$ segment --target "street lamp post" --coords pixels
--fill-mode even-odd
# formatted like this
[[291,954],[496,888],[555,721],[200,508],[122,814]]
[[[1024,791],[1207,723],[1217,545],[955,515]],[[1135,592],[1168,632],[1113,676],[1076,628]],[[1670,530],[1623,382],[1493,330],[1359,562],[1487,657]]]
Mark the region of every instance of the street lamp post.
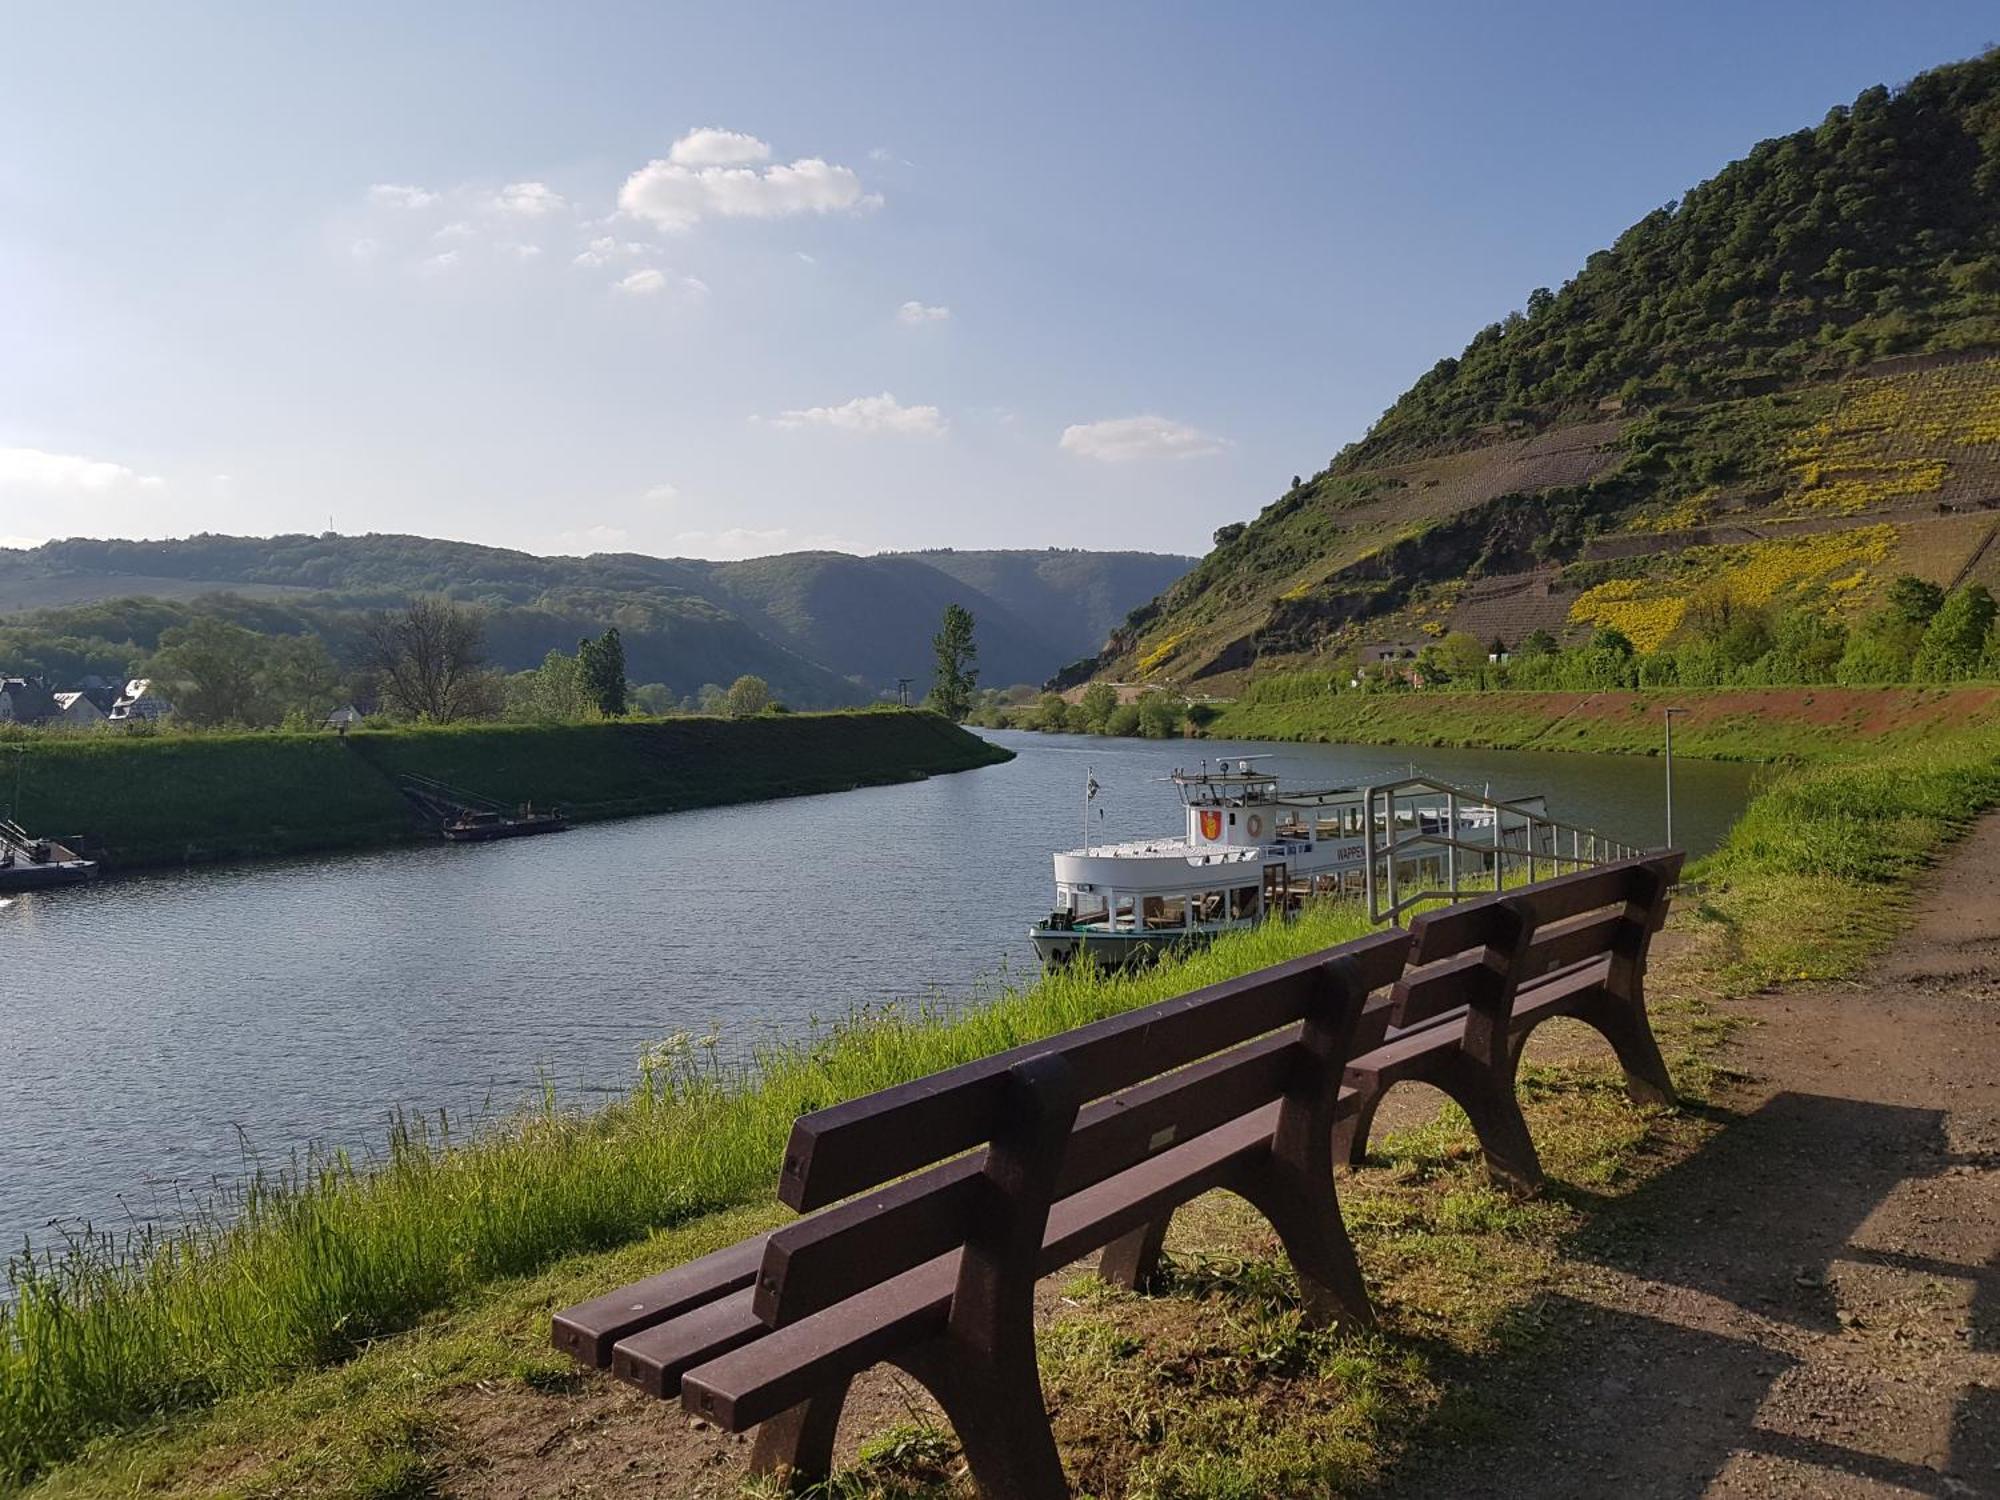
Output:
[[1662,710],[1665,726],[1665,798],[1666,848],[1674,847],[1673,822],[1673,763],[1672,724],[1674,716],[1685,714],[1687,709],[1679,707],[1667,707]]

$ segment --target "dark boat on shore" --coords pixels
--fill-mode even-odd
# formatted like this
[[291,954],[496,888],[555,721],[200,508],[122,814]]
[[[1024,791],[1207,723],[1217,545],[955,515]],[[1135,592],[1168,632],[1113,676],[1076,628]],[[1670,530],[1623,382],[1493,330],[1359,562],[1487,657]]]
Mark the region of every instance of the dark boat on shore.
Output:
[[559,806],[537,809],[531,801],[511,807],[493,799],[429,778],[406,773],[399,780],[404,795],[434,824],[439,835],[448,842],[473,843],[563,831],[570,825]]
[[562,831],[570,826],[559,811],[537,811],[526,809],[511,815],[492,810],[470,810],[441,824],[442,837],[451,842],[478,842]]
[[97,861],[84,858],[67,846],[54,840],[32,836],[16,823],[0,819],[0,892],[38,889],[86,882],[100,873]]

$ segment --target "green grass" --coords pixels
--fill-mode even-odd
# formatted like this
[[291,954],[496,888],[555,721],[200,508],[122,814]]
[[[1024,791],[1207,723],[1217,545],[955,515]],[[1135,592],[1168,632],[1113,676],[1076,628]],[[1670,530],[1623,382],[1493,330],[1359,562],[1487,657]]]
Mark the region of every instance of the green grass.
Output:
[[1299,692],[1282,676],[1254,685],[1245,698],[1226,707],[1207,732],[1217,738],[1659,755],[1663,749],[1663,708],[1674,705],[1690,711],[1675,724],[1675,752],[1698,758],[1758,762],[1835,759],[1888,746],[1912,746],[1971,727],[2000,724],[2000,693],[1991,688],[1845,688],[1841,687],[1612,690],[1601,692]]
[[[133,1259],[97,1245],[20,1270],[15,1309],[0,1315],[0,1486],[47,1472],[37,1494],[395,1495],[433,1493],[450,1470],[455,1440],[438,1404],[456,1392],[562,1390],[569,1368],[546,1347],[547,1311],[730,1242],[786,1216],[769,1197],[780,1147],[796,1114],[1349,938],[1361,929],[1352,910],[1321,907],[1299,922],[1231,936],[1184,960],[1130,976],[1058,973],[962,1009],[911,1007],[860,1015],[803,1045],[767,1051],[756,1074],[726,1072],[691,1038],[662,1045],[628,1098],[597,1114],[564,1113],[545,1100],[507,1127],[440,1151],[436,1133],[411,1127],[372,1170],[332,1161],[301,1183],[252,1191],[234,1221],[193,1226]],[[1371,1482],[1412,1441],[1473,1439],[1481,1429],[1479,1361],[1536,1357],[1550,1333],[1534,1308],[1565,1279],[1565,1249],[1642,1181],[1722,1128],[1711,1115],[1632,1110],[1606,1065],[1584,1061],[1526,1068],[1522,1100],[1553,1185],[1547,1197],[1522,1203],[1486,1186],[1470,1132],[1455,1109],[1379,1143],[1370,1169],[1342,1186],[1345,1208],[1386,1328],[1363,1338],[1305,1328],[1287,1269],[1255,1215],[1230,1200],[1204,1200],[1176,1221],[1171,1295],[1143,1299],[1077,1286],[1043,1340],[1043,1374],[1072,1478],[1092,1493],[1208,1500],[1279,1493],[1338,1493]],[[1851,975],[1896,932],[1912,878],[2000,794],[2000,730],[1985,729],[1776,774],[1720,850],[1695,868],[1674,922],[1687,943],[1652,971],[1654,1022],[1683,1096],[1700,1101],[1713,1086],[1730,1021],[1707,1002],[1781,980]],[[828,1488],[841,1496],[955,1493],[948,1445],[914,1417]]]
[[872,710],[730,719],[691,717],[567,725],[480,724],[359,731],[344,737],[280,732],[85,734],[18,733],[0,740],[0,803],[13,799],[16,746],[20,751],[20,822],[54,837],[81,835],[118,867],[379,845],[419,836],[396,780],[404,772],[428,776],[507,803],[559,804],[579,819],[602,818],[848,789],[979,767],[1011,758],[1009,753],[929,712]]
[[448,1149],[442,1131],[410,1121],[391,1138],[383,1161],[364,1170],[338,1157],[289,1182],[259,1182],[208,1219],[136,1245],[90,1241],[14,1264],[14,1306],[0,1309],[0,1477],[23,1479],[71,1454],[88,1437],[265,1385],[288,1373],[335,1360],[496,1278],[525,1275],[568,1253],[605,1247],[769,1194],[790,1123],[799,1114],[1348,939],[1364,930],[1357,912],[1328,906],[1293,922],[1230,935],[1179,963],[1118,977],[1077,969],[1047,976],[972,1008],[890,1008],[855,1017],[813,1041],[765,1050],[754,1073],[731,1073],[687,1036],[661,1045],[627,1099],[591,1115],[561,1110],[548,1098],[509,1125]]

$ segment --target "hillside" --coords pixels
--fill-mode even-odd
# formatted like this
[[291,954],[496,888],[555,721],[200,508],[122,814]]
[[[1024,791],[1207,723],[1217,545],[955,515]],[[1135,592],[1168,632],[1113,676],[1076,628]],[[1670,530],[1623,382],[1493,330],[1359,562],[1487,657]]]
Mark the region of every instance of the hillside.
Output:
[[120,671],[183,615],[131,600],[201,601],[256,629],[322,633],[338,650],[366,609],[399,603],[414,593],[441,593],[487,611],[487,646],[497,666],[515,671],[614,623],[623,635],[632,680],[665,683],[679,695],[754,672],[799,707],[863,702],[904,676],[928,682],[930,638],[947,603],[963,602],[978,619],[983,679],[995,685],[1038,680],[1100,646],[1119,617],[1179,577],[1191,560],[1148,554],[1065,552],[933,553],[862,558],[836,553],[806,553],[729,563],[616,554],[564,559],[405,535],[266,537],[207,536],[160,542],[71,539],[27,551],[0,551],[0,668]]
[[1621,628],[1643,652],[1677,638],[1697,596],[1751,608],[1806,606],[1850,617],[1874,604],[1888,580],[1907,572],[1947,587],[1972,579],[2000,585],[2000,51],[1926,73],[1899,90],[1871,89],[1812,128],[1769,142],[1635,225],[1559,290],[1536,289],[1522,310],[1480,331],[1457,359],[1444,359],[1393,404],[1364,439],[1246,523],[1220,529],[1215,550],[1161,598],[1132,616],[1085,674],[1229,690],[1253,668],[1344,663],[1368,642],[1420,642],[1458,630],[1510,648],[1536,629],[1576,640],[1600,624]]

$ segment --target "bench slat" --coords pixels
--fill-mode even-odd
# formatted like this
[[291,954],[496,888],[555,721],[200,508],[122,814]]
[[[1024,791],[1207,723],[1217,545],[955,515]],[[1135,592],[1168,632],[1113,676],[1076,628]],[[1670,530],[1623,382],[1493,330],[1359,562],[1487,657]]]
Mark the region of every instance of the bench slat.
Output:
[[[685,1408],[739,1432],[786,1410],[837,1380],[855,1373],[945,1326],[960,1257],[956,1250],[889,1279],[836,1306],[770,1333],[685,1372],[681,1387]],[[1192,1140],[1054,1204],[1037,1270],[1045,1275],[1213,1186],[1246,1158],[1267,1149],[1279,1112],[1275,1103]]]
[[[960,1244],[990,1200],[982,1174],[986,1153],[980,1151],[829,1209],[772,1233],[757,1278],[755,1306],[767,1324],[788,1324],[832,1306],[888,1275],[909,1269]],[[1302,1059],[1295,1026],[1087,1106],[1068,1141],[1056,1188],[1058,1198],[1073,1194],[1172,1146],[1258,1109],[1282,1093]]]
[[1006,1069],[1027,1058],[1058,1052],[1069,1063],[1083,1099],[1094,1099],[1297,1021],[1313,992],[1315,969],[1338,957],[1358,964],[1370,989],[1389,983],[1400,969],[1408,937],[1391,931],[1241,977],[811,1114],[795,1122],[779,1186],[780,1199],[799,1211],[815,1209],[970,1149],[990,1139],[1005,1092]]
[[1505,997],[1507,982],[1505,955],[1492,948],[1480,947],[1437,960],[1412,971],[1394,986],[1391,1010],[1392,1025],[1405,1029],[1419,1025],[1436,1016],[1472,1003],[1497,1006]]
[[610,1365],[613,1375],[658,1397],[671,1397],[679,1388],[681,1377],[687,1370],[763,1336],[768,1331],[753,1309],[751,1290],[746,1287],[670,1321],[628,1336],[615,1344]]
[[759,1235],[558,1313],[553,1322],[553,1343],[575,1358],[601,1369],[610,1364],[614,1346],[619,1340],[753,1284],[764,1251],[765,1235]]
[[1524,980],[1536,978],[1580,961],[1613,952],[1618,939],[1633,920],[1625,906],[1599,914],[1570,919],[1537,934],[1524,959]]

